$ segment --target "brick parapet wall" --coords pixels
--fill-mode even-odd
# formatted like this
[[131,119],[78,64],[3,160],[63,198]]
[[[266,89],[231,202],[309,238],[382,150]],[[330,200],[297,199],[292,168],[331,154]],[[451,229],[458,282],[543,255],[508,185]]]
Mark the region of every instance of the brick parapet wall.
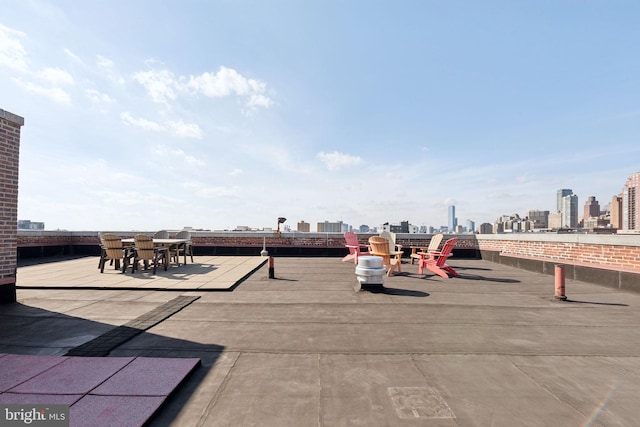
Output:
[[[581,265],[590,265],[600,268],[625,270],[640,273],[640,235],[573,235],[528,233],[516,235],[458,235],[457,249],[498,252],[500,255]],[[192,240],[195,247],[248,247],[261,248],[264,244],[267,248],[278,247],[309,248],[343,248],[345,243],[341,233],[283,233],[279,235],[272,233],[244,232],[192,232]],[[98,245],[97,232],[20,231],[18,233],[18,247],[77,245]],[[410,251],[410,246],[428,246],[431,234],[397,234],[397,243],[403,245],[406,256]],[[365,244],[373,234],[358,234],[360,243]],[[119,232],[114,233],[123,237],[132,237],[139,232]],[[152,235],[153,231],[140,233]],[[454,236],[445,235],[445,240]]]
[[[345,248],[345,241],[342,233],[283,233],[279,235],[275,233],[243,232],[192,232],[192,241],[195,246],[254,247],[258,248],[264,245],[268,247],[327,248]],[[18,247],[25,247],[73,245],[99,245],[98,232],[43,231],[37,230],[19,230],[18,237]],[[410,235],[398,235],[397,242],[405,247],[416,246],[428,246],[431,235]],[[466,249],[477,249],[477,242],[473,236],[459,236],[457,248]],[[126,232],[108,231],[124,238],[130,238],[139,233],[153,235],[154,231]],[[366,244],[369,237],[378,234],[358,234],[359,240],[362,244]],[[169,235],[174,236],[176,232],[172,231]]]
[[[24,119],[16,115],[0,109],[0,239],[1,243],[0,248],[0,285],[15,285],[15,279],[17,248],[17,216],[19,159],[20,137],[21,127],[24,123]],[[6,294],[3,290],[3,299]]]
[[488,235],[486,236],[478,236],[478,248],[482,251],[491,251],[498,252],[503,256],[517,257],[600,268],[635,272],[640,273],[640,236],[634,235],[573,235],[519,235],[506,237],[502,235]]

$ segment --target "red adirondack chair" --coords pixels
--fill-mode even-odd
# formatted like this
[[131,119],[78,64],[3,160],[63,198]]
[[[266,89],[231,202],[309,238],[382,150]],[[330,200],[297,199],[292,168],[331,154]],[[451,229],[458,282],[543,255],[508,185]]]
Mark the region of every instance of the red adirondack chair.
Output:
[[427,252],[421,253],[421,257],[419,261],[419,274],[423,274],[424,267],[438,275],[444,278],[449,278],[449,275],[455,276],[459,275],[455,270],[446,264],[446,261],[448,257],[452,256],[452,250],[457,242],[458,238],[452,238],[446,241],[441,251],[437,252]]
[[370,255],[370,253],[367,245],[360,244],[357,235],[353,232],[345,232],[344,237],[346,242],[345,246],[349,249],[349,254],[342,258],[342,262],[348,261],[352,259],[354,260],[354,264],[358,264],[358,257],[361,256]]

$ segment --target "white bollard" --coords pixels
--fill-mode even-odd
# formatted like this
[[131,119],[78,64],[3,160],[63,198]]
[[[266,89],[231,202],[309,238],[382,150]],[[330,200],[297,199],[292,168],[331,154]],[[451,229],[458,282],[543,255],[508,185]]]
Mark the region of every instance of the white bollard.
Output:
[[382,291],[384,287],[384,279],[386,271],[385,267],[383,265],[383,258],[378,256],[360,256],[355,271],[358,284],[354,286],[354,291],[367,290]]

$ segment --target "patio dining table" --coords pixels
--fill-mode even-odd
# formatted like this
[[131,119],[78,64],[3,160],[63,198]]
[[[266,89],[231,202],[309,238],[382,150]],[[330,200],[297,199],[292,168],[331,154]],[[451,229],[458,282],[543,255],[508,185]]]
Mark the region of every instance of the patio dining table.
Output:
[[[170,239],[153,238],[154,245],[169,247],[169,251],[174,248],[179,249],[181,246],[186,249],[186,245],[189,241],[189,239],[184,239],[168,238]],[[134,244],[135,242],[134,238],[127,238],[122,240],[123,244]],[[188,263],[187,262],[187,254],[185,249],[184,252],[184,264]],[[180,265],[179,258],[177,258],[178,266]]]

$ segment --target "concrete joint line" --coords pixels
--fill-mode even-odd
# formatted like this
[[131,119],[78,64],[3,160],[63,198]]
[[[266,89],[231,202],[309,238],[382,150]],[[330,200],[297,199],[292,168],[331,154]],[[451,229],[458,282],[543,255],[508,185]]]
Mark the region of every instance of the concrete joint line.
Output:
[[104,357],[108,355],[112,350],[138,335],[170,317],[195,301],[201,297],[198,296],[179,296],[124,324],[106,332],[90,341],[69,350],[65,355],[70,356]]

